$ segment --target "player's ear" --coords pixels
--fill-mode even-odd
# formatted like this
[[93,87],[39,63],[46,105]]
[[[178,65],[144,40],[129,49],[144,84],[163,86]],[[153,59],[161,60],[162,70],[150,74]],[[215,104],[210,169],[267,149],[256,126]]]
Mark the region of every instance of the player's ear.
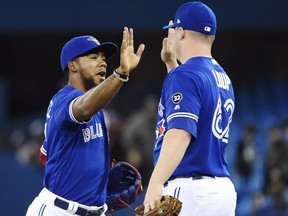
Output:
[[179,27],[180,33],[180,39],[183,39],[185,36],[186,31],[181,27]]
[[68,65],[69,71],[76,72],[78,70],[78,66],[76,62],[75,61],[71,61],[67,63],[69,64]]

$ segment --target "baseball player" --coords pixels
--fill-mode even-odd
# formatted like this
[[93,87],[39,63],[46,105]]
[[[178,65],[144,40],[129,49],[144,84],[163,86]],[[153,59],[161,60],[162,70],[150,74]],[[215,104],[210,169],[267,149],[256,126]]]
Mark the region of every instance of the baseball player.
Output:
[[107,183],[110,166],[108,135],[102,109],[110,102],[120,89],[124,82],[128,81],[130,72],[138,65],[144,50],[144,44],[140,45],[136,53],[134,51],[133,29],[128,29],[126,26],[123,31],[123,36],[120,53],[120,66],[106,79],[106,59],[113,55],[117,50],[117,46],[112,42],[100,43],[94,36],[86,35],[73,38],[64,45],[61,54],[61,67],[68,77],[68,84],[55,94],[51,101],[47,111],[45,129],[45,140],[41,148],[42,158],[46,160],[44,183],[44,188],[28,208],[26,216],[64,216],[75,215],[104,216],[108,206],[105,204]]
[[[168,73],[163,84],[161,97],[158,108],[158,117],[156,131],[156,139],[154,151],[155,166],[149,182],[144,201],[145,213],[154,208],[160,201],[162,195],[170,195],[179,199],[183,204],[180,216],[231,216],[235,214],[236,202],[236,194],[234,186],[230,179],[225,158],[225,149],[228,145],[229,135],[229,129],[235,105],[233,89],[231,81],[223,69],[211,55],[211,50],[216,32],[216,18],[212,10],[206,5],[201,2],[189,2],[181,5],[177,10],[174,21],[170,21],[169,25],[162,28],[168,29],[168,37],[164,39],[161,53],[161,57],[167,68]],[[177,60],[182,64],[179,66]]]

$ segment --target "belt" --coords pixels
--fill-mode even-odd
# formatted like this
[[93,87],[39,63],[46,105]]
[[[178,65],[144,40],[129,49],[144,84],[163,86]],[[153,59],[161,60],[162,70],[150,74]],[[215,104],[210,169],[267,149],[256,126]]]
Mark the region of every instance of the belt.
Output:
[[[102,212],[103,214],[104,208],[103,206],[101,209],[97,210],[88,210],[78,206],[77,211],[75,213],[76,215],[85,216],[101,216]],[[69,204],[69,203],[64,200],[57,198],[55,198],[54,203],[54,205],[64,210],[68,210]]]
[[[186,179],[191,178],[189,179],[194,180],[209,179],[215,179],[215,176],[205,175],[197,175],[199,176],[189,177],[185,177],[179,176],[171,179],[169,180],[173,180],[177,178],[188,178]],[[167,187],[168,186],[168,182],[167,180],[164,184],[164,187]]]
[[205,179],[209,179],[213,178],[214,180],[215,176],[203,175],[204,176],[199,175],[201,176],[196,176],[192,177],[192,180],[196,180]]

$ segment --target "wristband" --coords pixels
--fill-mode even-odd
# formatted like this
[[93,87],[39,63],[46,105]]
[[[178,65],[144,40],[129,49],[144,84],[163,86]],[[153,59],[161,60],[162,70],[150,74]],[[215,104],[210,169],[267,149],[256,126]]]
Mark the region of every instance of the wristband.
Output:
[[127,75],[118,73],[118,71],[117,73],[115,69],[113,72],[113,75],[120,80],[124,82],[127,82],[129,79],[129,74]]

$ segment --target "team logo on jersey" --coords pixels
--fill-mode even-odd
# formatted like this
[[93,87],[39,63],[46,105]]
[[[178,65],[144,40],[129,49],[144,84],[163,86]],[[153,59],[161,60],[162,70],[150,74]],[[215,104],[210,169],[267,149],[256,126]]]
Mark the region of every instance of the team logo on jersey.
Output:
[[174,93],[172,96],[172,102],[175,104],[181,103],[179,102],[183,99],[183,95],[181,93],[177,92],[178,93]]
[[164,125],[165,121],[163,118],[162,120],[157,123],[156,132],[156,139],[158,139],[162,136],[164,136],[164,133],[166,129]]

